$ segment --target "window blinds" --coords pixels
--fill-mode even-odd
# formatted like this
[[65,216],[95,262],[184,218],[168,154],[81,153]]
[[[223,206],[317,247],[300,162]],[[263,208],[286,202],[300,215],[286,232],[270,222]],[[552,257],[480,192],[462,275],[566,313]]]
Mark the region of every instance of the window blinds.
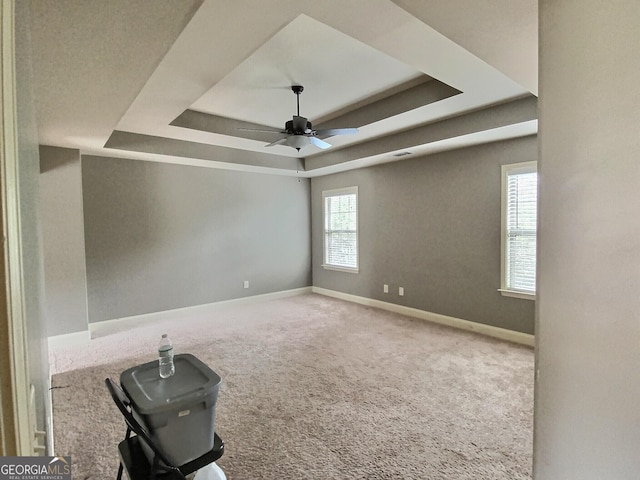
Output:
[[505,280],[507,289],[531,293],[535,293],[536,287],[536,232],[537,210],[537,173],[533,171],[524,173],[511,173],[507,174],[506,235],[506,263]]
[[351,269],[358,269],[357,246],[357,192],[335,195],[328,195],[324,196],[325,220],[324,230],[325,234],[325,265]]

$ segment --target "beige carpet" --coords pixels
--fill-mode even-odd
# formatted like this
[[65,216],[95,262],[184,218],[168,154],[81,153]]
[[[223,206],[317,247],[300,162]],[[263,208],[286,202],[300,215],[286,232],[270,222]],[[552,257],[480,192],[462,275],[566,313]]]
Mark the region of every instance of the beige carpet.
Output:
[[56,373],[53,378],[54,427],[56,455],[72,455],[74,479],[115,479],[117,468],[117,445],[124,433],[124,424],[102,382],[107,375],[117,379],[122,370],[153,359],[161,333],[169,333],[177,352],[194,353],[224,379],[216,408],[216,430],[226,444],[226,454],[217,462],[230,480],[277,479],[465,479],[515,480],[531,478],[533,387],[533,350],[527,348],[314,294],[307,294],[258,304],[223,307],[206,316],[184,316],[152,324],[112,324],[96,332],[90,345],[55,352]]

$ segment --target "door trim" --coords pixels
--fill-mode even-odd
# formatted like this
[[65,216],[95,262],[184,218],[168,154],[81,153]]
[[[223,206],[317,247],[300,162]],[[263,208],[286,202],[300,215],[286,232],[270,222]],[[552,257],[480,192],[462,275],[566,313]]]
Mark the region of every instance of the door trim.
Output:
[[[2,0],[0,4],[0,31],[1,41],[0,60],[1,76],[0,103],[2,107],[2,114],[0,128],[0,138],[2,146],[0,150],[2,205],[2,214],[4,269],[2,273],[6,292],[6,324],[9,361],[8,367],[3,367],[3,377],[8,369],[10,379],[10,392],[2,391],[3,422],[13,422],[13,438],[7,434],[3,439],[7,451],[14,451],[18,455],[34,455],[32,428],[30,417],[29,386],[29,369],[25,312],[19,194],[17,116],[15,55],[15,0]],[[6,415],[5,407],[13,412]]]

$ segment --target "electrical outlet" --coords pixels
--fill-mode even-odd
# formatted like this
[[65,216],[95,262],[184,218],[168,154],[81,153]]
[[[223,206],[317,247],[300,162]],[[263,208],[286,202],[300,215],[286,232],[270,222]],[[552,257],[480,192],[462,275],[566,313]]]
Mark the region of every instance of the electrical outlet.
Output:
[[243,286],[246,289],[250,288],[249,287],[249,281],[247,280],[245,280]]
[[399,292],[398,290],[399,296],[404,296],[404,287],[399,287]]
[[383,289],[383,293],[385,293],[385,294],[389,292],[389,288],[387,284],[384,284]]

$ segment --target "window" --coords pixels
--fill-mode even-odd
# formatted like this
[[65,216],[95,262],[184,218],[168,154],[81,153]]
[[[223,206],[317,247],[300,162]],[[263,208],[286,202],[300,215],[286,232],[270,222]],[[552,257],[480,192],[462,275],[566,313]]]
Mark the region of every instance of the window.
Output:
[[538,179],[536,161],[502,166],[502,268],[501,291],[503,295],[534,299],[536,291],[536,251],[537,221],[537,189]]
[[331,269],[358,273],[358,241],[357,208],[358,187],[350,187],[342,189],[323,191],[324,249],[323,268]]

